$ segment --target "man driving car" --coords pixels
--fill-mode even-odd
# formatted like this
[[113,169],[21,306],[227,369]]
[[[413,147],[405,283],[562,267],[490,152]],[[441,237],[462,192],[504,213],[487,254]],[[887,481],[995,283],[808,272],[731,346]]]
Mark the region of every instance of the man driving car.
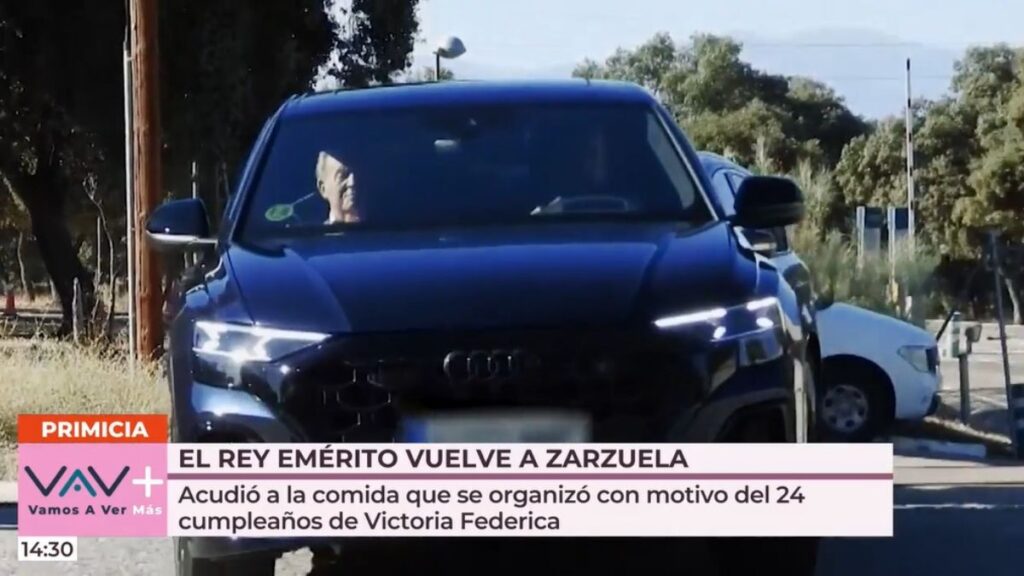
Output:
[[350,168],[336,157],[326,152],[319,152],[316,168],[316,176],[318,192],[327,202],[329,206],[329,214],[326,224],[341,223],[357,223],[361,221],[361,215],[358,208],[354,174]]

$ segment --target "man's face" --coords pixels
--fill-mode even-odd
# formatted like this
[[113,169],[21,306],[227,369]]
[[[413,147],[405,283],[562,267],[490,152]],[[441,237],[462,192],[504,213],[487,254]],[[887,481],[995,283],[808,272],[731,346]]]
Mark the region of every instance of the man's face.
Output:
[[327,153],[321,153],[317,167],[317,184],[320,195],[328,202],[330,209],[328,223],[343,222],[358,222],[360,218],[358,213],[354,174],[341,161]]

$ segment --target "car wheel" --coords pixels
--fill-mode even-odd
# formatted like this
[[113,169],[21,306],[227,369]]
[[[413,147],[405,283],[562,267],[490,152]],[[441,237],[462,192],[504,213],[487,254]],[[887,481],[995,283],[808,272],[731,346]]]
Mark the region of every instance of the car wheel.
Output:
[[257,555],[219,560],[193,558],[186,538],[174,537],[176,576],[231,576],[235,575],[254,576],[274,576],[276,557]]
[[884,429],[890,418],[891,410],[884,386],[877,376],[861,368],[845,367],[831,376],[825,386],[819,405],[819,421],[822,427],[822,432],[826,438],[837,441],[858,442],[869,441]]

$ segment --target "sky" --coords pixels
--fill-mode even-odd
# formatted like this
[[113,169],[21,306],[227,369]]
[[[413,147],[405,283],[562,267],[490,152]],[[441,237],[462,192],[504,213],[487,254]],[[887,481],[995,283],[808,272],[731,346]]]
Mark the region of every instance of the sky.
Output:
[[445,63],[459,76],[494,77],[560,76],[585,57],[602,60],[619,46],[632,47],[663,30],[681,42],[696,31],[733,35],[745,40],[750,61],[775,73],[825,75],[841,94],[847,91],[851,106],[868,116],[882,115],[891,107],[880,98],[906,91],[900,78],[906,56],[916,55],[925,67],[918,70],[920,91],[930,97],[945,90],[954,60],[968,45],[998,43],[1024,44],[1024,1],[1011,0],[716,0],[700,2],[688,0],[420,0],[421,39],[414,53],[418,66],[432,62],[431,50],[439,38],[450,34],[460,36],[469,50],[463,58]]

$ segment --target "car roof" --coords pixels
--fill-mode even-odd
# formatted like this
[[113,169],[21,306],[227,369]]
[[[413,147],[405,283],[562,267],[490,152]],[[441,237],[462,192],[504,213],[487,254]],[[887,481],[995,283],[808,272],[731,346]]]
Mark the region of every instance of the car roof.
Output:
[[722,169],[728,168],[739,171],[743,173],[749,173],[749,170],[721,155],[707,151],[698,151],[698,156],[705,171],[710,175]]
[[567,79],[563,80],[502,81],[452,81],[399,84],[359,89],[349,89],[315,93],[294,97],[284,106],[283,117],[314,115],[351,110],[456,105],[483,105],[507,102],[564,103],[606,103],[651,105],[657,101],[652,94],[640,86],[632,83],[606,80]]

